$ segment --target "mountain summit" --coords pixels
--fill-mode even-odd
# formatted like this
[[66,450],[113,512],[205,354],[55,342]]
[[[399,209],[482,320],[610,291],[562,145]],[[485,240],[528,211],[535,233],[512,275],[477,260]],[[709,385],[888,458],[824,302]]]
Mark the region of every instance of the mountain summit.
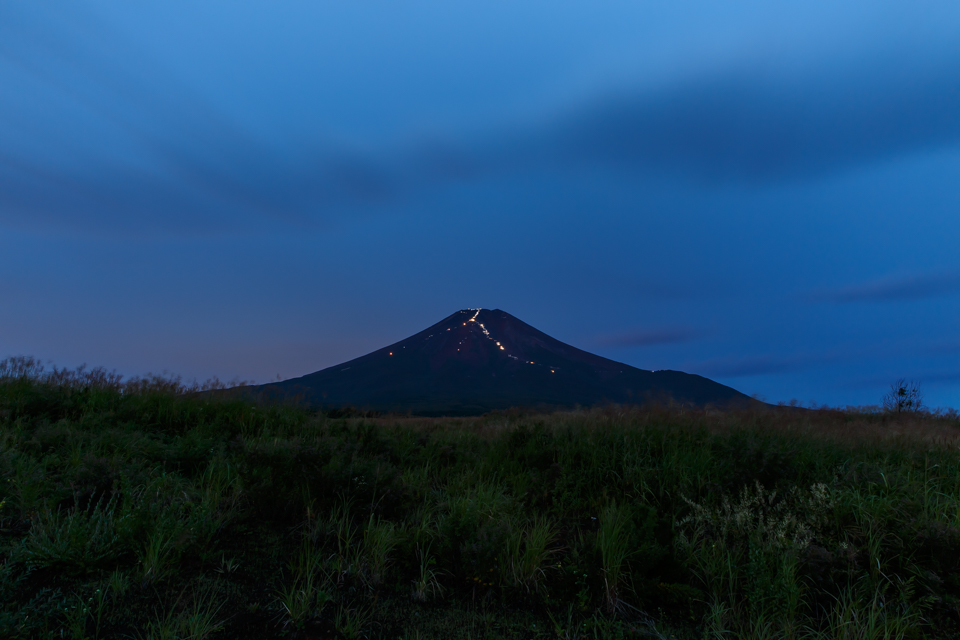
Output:
[[592,354],[559,341],[499,309],[463,309],[411,337],[348,362],[300,377],[255,388],[265,397],[299,397],[311,405],[327,408],[353,406],[358,408],[430,415],[467,415],[514,407],[536,407],[540,408],[586,406],[609,403],[638,404],[673,401],[696,404],[748,404],[751,398],[733,389],[700,376],[674,371],[646,371]]

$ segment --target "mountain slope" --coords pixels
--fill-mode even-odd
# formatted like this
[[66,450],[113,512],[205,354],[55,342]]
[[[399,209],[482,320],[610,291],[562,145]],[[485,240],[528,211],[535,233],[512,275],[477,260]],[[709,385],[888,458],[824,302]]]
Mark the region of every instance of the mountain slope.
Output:
[[350,361],[301,377],[255,388],[266,397],[298,397],[310,405],[328,408],[349,406],[384,411],[410,412],[427,415],[461,415],[519,406],[536,407],[568,407],[608,403],[685,402],[696,404],[748,404],[751,398],[735,390],[702,377],[675,371],[645,371],[583,351],[557,340],[501,310],[469,309],[457,312],[414,336]]

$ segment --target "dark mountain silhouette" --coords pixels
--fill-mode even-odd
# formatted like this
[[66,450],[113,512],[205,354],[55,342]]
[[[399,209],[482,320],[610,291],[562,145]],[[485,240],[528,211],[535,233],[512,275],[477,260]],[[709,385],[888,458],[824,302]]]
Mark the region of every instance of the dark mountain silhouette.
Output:
[[501,310],[469,309],[457,312],[414,336],[350,361],[305,376],[254,388],[261,397],[271,399],[296,397],[312,406],[326,408],[352,408],[431,415],[470,415],[514,407],[543,408],[585,406],[610,403],[635,404],[679,402],[700,405],[745,405],[753,402],[747,395],[703,377],[676,371],[646,371],[583,351],[557,340]]

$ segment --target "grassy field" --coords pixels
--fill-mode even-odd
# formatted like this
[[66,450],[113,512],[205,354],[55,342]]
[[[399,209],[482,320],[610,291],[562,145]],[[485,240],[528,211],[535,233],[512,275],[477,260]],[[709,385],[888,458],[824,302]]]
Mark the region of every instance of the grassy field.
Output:
[[169,379],[122,381],[101,371],[47,372],[22,358],[0,364],[0,637],[57,638],[644,638],[960,638],[960,423],[955,413],[890,416],[875,411],[777,408],[739,412],[612,408],[541,415],[510,413],[465,419],[339,417],[196,393]]

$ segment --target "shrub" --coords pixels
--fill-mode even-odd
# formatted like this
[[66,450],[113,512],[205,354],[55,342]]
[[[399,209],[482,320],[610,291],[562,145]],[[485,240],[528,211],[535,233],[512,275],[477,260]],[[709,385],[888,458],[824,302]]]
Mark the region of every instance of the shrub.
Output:
[[887,412],[899,415],[903,413],[915,413],[921,411],[923,407],[923,395],[919,383],[901,378],[891,385],[890,389],[883,397],[882,401],[883,407]]

